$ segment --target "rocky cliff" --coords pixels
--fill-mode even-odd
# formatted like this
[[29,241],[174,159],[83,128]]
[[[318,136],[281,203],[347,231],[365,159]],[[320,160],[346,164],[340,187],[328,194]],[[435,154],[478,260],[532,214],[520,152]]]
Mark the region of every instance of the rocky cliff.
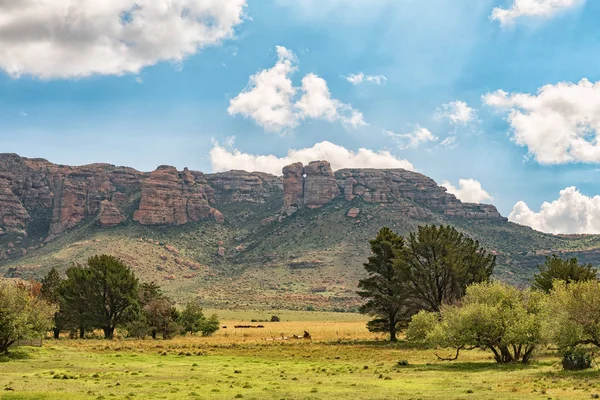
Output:
[[[303,208],[317,209],[337,200],[351,202],[358,198],[367,203],[394,203],[407,217],[427,217],[434,214],[469,219],[503,219],[492,205],[465,204],[424,175],[400,169],[389,170],[367,169],[343,169],[334,173],[328,161],[315,161],[308,164],[296,163],[283,168],[283,178],[267,174],[238,171],[210,174],[185,169],[180,171],[170,166],[161,166],[149,173],[107,164],[94,164],[76,167],[57,165],[42,159],[27,159],[14,154],[0,154],[0,236],[10,232],[24,237],[28,235],[43,239],[50,239],[86,221],[95,220],[100,227],[112,227],[131,220],[144,225],[179,225],[206,220],[224,222],[225,217],[219,208],[227,204],[263,204],[272,201],[284,204],[280,215],[285,217]],[[273,210],[273,221],[278,217],[277,210]]]
[[283,170],[284,205],[282,211],[284,215],[291,215],[300,208],[319,208],[337,199],[344,199],[350,202],[357,198],[368,203],[393,203],[400,206],[406,216],[423,218],[435,214],[470,219],[504,219],[493,205],[463,203],[443,187],[439,186],[431,179],[421,174],[401,169],[382,170],[378,169],[343,169],[333,173],[329,163],[325,161],[315,161],[306,166],[299,163],[286,166]]

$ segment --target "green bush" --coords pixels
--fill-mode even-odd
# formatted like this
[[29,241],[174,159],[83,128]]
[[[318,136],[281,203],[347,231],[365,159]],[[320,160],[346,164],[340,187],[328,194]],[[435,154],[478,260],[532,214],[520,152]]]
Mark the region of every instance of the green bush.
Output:
[[583,349],[579,348],[569,348],[563,353],[562,364],[564,370],[577,371],[588,369],[592,367],[592,355],[587,351]]

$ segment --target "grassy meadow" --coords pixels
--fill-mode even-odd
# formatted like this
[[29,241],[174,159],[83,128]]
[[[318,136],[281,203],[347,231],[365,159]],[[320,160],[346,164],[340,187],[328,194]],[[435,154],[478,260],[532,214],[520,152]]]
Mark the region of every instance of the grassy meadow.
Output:
[[[350,399],[590,399],[600,393],[600,373],[595,370],[575,373],[561,372],[559,358],[549,353],[539,353],[532,365],[496,365],[488,353],[477,351],[465,352],[457,362],[438,361],[434,350],[416,349],[403,342],[393,346],[365,329],[365,317],[355,314],[307,312],[251,312],[219,311],[226,329],[222,329],[212,337],[186,337],[165,341],[119,339],[108,341],[99,339],[77,340],[46,340],[42,348],[14,348],[11,358],[0,358],[0,398],[7,399]],[[234,324],[251,324],[250,319],[268,319],[273,313],[281,317],[282,323],[261,322],[265,329],[234,329]],[[312,334],[312,340],[277,340],[285,336],[302,335],[305,329]],[[439,350],[440,355],[450,356],[452,350]],[[405,359],[409,365],[399,365]]]

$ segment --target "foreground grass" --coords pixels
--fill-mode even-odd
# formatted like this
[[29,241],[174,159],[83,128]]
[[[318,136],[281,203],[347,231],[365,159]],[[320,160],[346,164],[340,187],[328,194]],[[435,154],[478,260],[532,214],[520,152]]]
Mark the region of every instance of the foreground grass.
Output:
[[[73,341],[69,340],[47,341],[42,349],[21,349],[10,361],[0,362],[0,398],[5,399],[230,399],[234,398],[257,399],[503,399],[587,399],[600,392],[599,372],[566,373],[559,370],[558,358],[542,353],[531,366],[496,365],[485,352],[467,352],[458,363],[438,362],[432,350],[412,349],[405,344],[392,345],[379,340],[364,329],[364,321],[317,322],[305,320],[266,324],[264,329],[243,330],[230,328],[237,321],[227,321],[228,326],[212,338],[189,337],[170,341],[102,340]],[[313,341],[275,340],[281,336],[301,333],[306,328],[313,336]],[[409,366],[398,366],[399,360],[408,360]]]

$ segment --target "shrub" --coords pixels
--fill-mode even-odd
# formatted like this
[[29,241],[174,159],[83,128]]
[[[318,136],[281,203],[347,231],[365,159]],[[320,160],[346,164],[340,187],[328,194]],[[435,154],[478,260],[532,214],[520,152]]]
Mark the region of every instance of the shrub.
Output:
[[563,352],[562,365],[564,370],[578,371],[588,369],[592,367],[592,355],[587,351],[581,348],[570,348]]

